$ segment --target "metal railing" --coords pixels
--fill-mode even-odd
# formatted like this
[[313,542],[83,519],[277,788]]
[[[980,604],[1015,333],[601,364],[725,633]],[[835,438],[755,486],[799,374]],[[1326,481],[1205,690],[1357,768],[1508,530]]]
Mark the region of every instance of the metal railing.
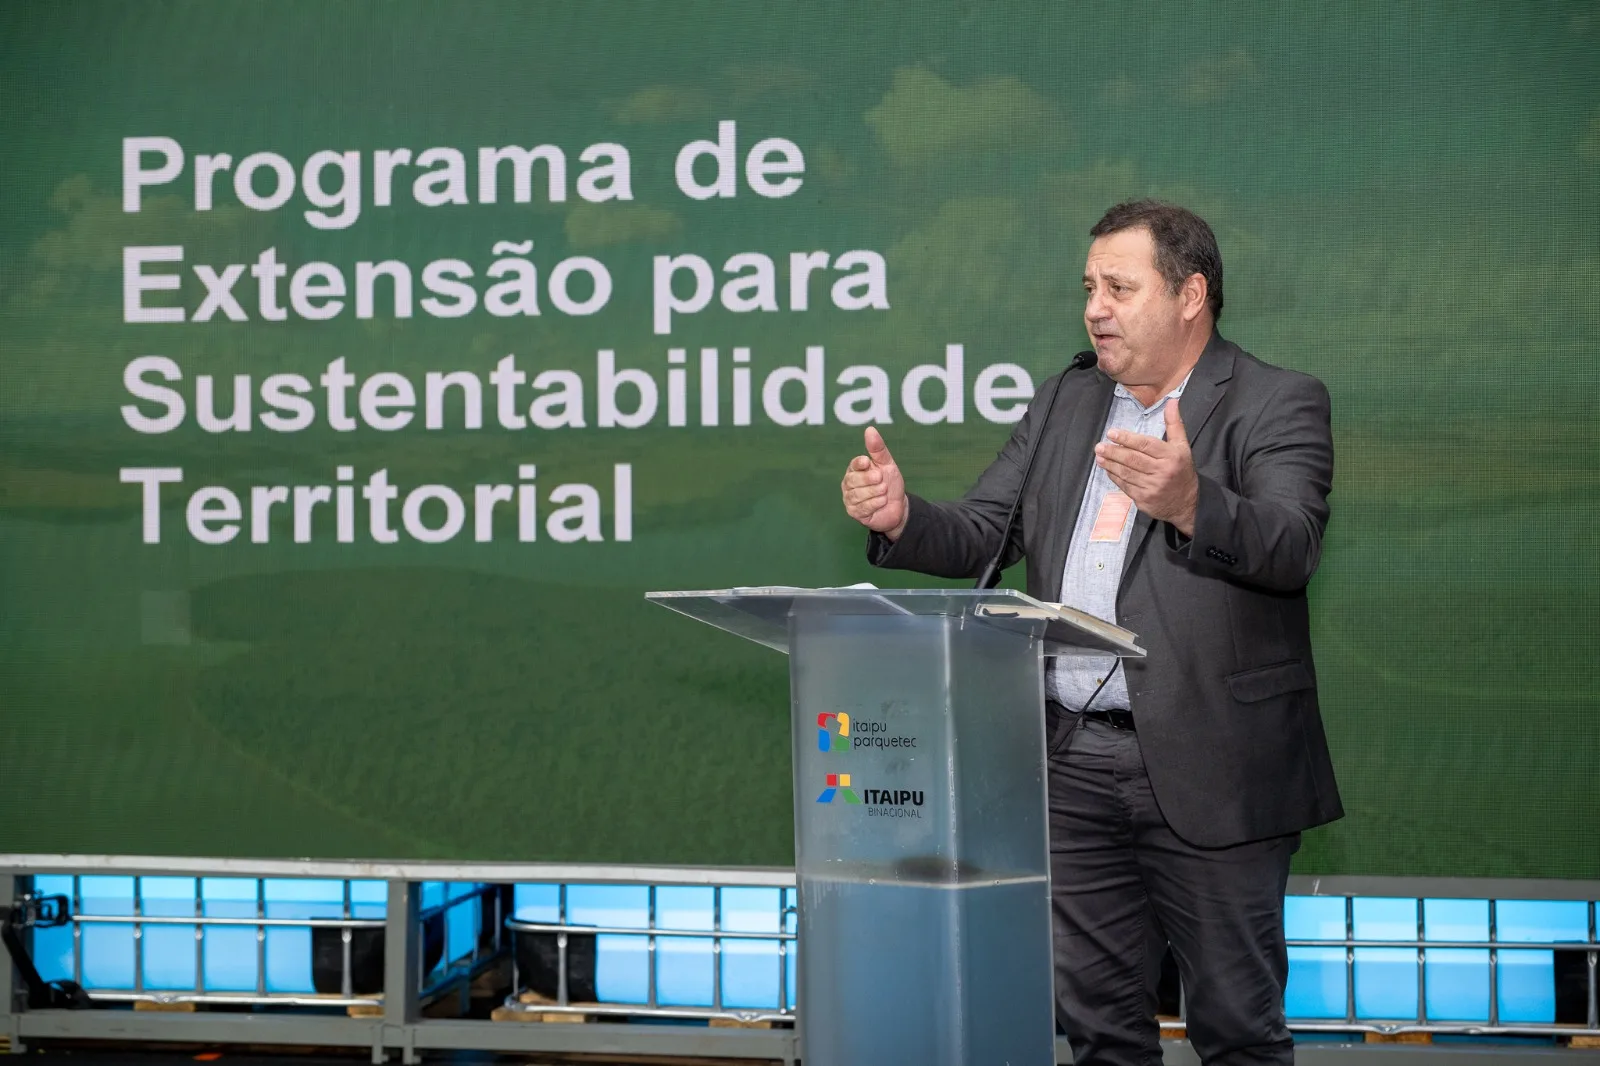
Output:
[[[786,903],[786,893],[778,892],[776,931],[740,931],[723,929],[723,886],[712,886],[711,929],[669,928],[658,924],[657,889],[672,886],[652,884],[647,887],[646,926],[603,926],[570,922],[566,883],[558,888],[557,922],[538,922],[509,917],[504,927],[515,933],[554,933],[557,946],[557,995],[554,1002],[525,1002],[519,998],[522,991],[522,974],[513,966],[513,989],[504,1006],[510,1010],[541,1014],[560,1013],[601,1016],[640,1016],[686,1019],[725,1019],[743,1022],[793,1022],[788,972],[789,959],[797,934],[788,931],[790,919],[796,915],[796,908]],[[640,939],[645,942],[646,998],[643,1003],[595,1002],[572,1004],[570,994],[569,944],[572,935],[613,936]],[[658,1000],[658,943],[662,939],[710,940],[712,990],[710,1007],[662,1006]],[[723,1001],[723,943],[732,940],[776,944],[777,1004],[775,1008],[727,1008]]]
[[[369,1047],[376,1062],[392,1051],[411,1064],[427,1049],[480,1049],[500,1052],[600,1050],[726,1058],[778,1058],[792,1064],[798,1055],[789,967],[795,956],[792,870],[629,865],[403,862],[0,855],[0,906],[17,899],[33,877],[72,876],[76,909],[81,909],[79,876],[331,879],[386,882],[384,918],[359,917],[361,904],[328,899],[326,917],[269,917],[270,891],[258,887],[253,907],[247,890],[238,914],[183,913],[188,889],[161,898],[177,913],[154,914],[142,903],[135,907],[122,889],[116,906],[140,913],[74,915],[71,968],[82,976],[82,934],[110,923],[139,927],[142,935],[160,927],[191,926],[200,940],[208,928],[254,929],[257,952],[254,992],[214,994],[226,1002],[259,1002],[315,1008],[344,1003],[382,1003],[382,1019],[335,1017],[314,1009],[184,1014],[26,1009],[7,966],[0,965],[0,1031],[17,1051],[31,1040],[102,1039]],[[1326,937],[1295,937],[1287,943],[1298,952],[1317,948],[1324,961],[1300,959],[1325,993],[1326,1016],[1290,1018],[1290,1028],[1301,1033],[1417,1033],[1600,1039],[1596,1007],[1600,946],[1596,933],[1600,881],[1365,877],[1292,877],[1288,892],[1297,899],[1320,898],[1331,912]],[[587,1026],[501,1025],[475,1019],[423,1019],[417,1009],[427,981],[434,990],[511,948],[510,937],[491,937],[490,928],[516,935],[554,935],[556,963],[567,974],[573,957],[559,950],[562,934],[601,937],[634,937],[645,942],[649,979],[655,981],[657,949],[682,937],[712,941],[714,991],[706,1008],[662,1005],[675,995],[639,992],[644,1003],[572,1003],[572,986],[554,988],[556,1001],[507,1004],[517,1011],[588,1015],[601,1024]],[[262,952],[269,934],[280,928],[339,928],[343,943],[380,924],[385,928],[384,996],[259,994],[266,971]],[[1507,960],[1528,952],[1559,953],[1554,973],[1561,980],[1555,1016],[1573,1024],[1507,1022],[1505,1017],[1529,1018],[1525,1000],[1511,1012],[1525,985],[1510,980]],[[752,1002],[736,989],[740,970],[723,966],[727,944],[768,941],[779,965],[777,1006],[749,1012],[726,1004]],[[559,885],[631,887],[639,900],[650,894],[649,918],[585,926],[583,903],[554,905]],[[422,959],[425,925],[471,897],[483,900],[474,947],[447,943],[462,957],[429,967]],[[1424,920],[1437,900],[1473,900],[1478,907],[1469,939],[1428,939]],[[670,887],[696,887],[717,903],[715,920],[660,921],[655,896]],[[1374,1017],[1371,964],[1407,1013],[1413,1001],[1392,967],[1396,952],[1407,967],[1416,952],[1416,1017]],[[1509,908],[1532,901],[1562,901],[1585,909],[1568,913],[1562,942],[1529,941],[1539,930]],[[1373,934],[1358,917],[1363,903],[1375,899],[1416,902],[1416,934],[1409,934],[1410,910],[1393,938]],[[774,1022],[774,1029],[615,1025],[627,1015],[737,1019]],[[742,924],[734,915],[759,913],[757,908],[734,905],[717,886],[779,889],[775,930],[769,917]],[[1462,1001],[1461,957],[1449,955],[1466,949],[1485,953],[1469,960],[1475,971],[1468,1021],[1431,1017],[1428,992],[1435,994],[1433,1015],[1446,1015],[1440,994]],[[543,886],[545,910],[524,913],[530,921],[498,912],[507,885]],[[487,886],[436,907],[420,907],[420,886],[442,881]],[[96,998],[196,999],[196,992],[138,988],[133,991],[96,991]],[[1543,1008],[1549,1018],[1551,963],[1515,968],[1516,973],[1538,972]],[[66,941],[56,942],[56,970],[67,972]],[[771,977],[762,976],[758,1003],[770,1002]],[[350,992],[348,948],[340,978],[342,992]],[[1182,1017],[1162,1023],[1169,1036],[1184,1025]],[[203,987],[202,956],[196,955],[196,982]],[[128,947],[120,946],[119,965],[125,975]],[[144,977],[142,946],[134,977]],[[1487,977],[1489,1009],[1480,997]],[[1321,1045],[1309,1042],[1308,1061]],[[1070,1054],[1058,1041],[1058,1057]]]
[[[1483,940],[1426,939],[1419,899],[1417,939],[1359,939],[1355,937],[1354,897],[1345,896],[1345,937],[1288,939],[1288,948],[1344,949],[1345,1018],[1288,1018],[1292,1032],[1396,1035],[1410,1033],[1498,1036],[1600,1036],[1600,941],[1597,937],[1597,903],[1587,901],[1588,939],[1581,941],[1505,941],[1498,938],[1495,900],[1489,899],[1489,935]],[[656,885],[650,886],[646,926],[602,926],[571,922],[567,912],[566,885],[560,886],[558,921],[538,922],[508,918],[504,926],[510,931],[554,934],[557,939],[558,994],[553,1002],[520,1002],[521,975],[514,972],[514,989],[505,1007],[530,1013],[678,1018],[727,1018],[745,1021],[794,1021],[795,1013],[789,1006],[787,959],[798,937],[788,932],[730,932],[722,929],[720,888],[714,892],[712,930],[662,927],[656,920]],[[1553,1024],[1507,1023],[1500,1021],[1500,955],[1511,952],[1583,953],[1586,959],[1587,1018],[1583,1023]],[[574,935],[632,937],[646,940],[647,996],[643,1003],[569,1001],[569,938]],[[1488,957],[1488,1018],[1483,1021],[1433,1020],[1428,1015],[1428,952],[1482,950]],[[1375,1019],[1357,1014],[1358,951],[1365,949],[1415,950],[1417,971],[1417,1015],[1410,1019]],[[779,991],[777,1009],[742,1010],[725,1008],[722,1001],[722,942],[737,939],[778,943]],[[657,996],[657,942],[665,937],[712,940],[712,1005],[704,1008],[660,1005]],[[1161,1020],[1163,1032],[1174,1035],[1186,1029],[1186,1006],[1181,996],[1178,1017]],[[785,907],[780,896],[778,929],[786,931],[794,907]]]
[[[1291,948],[1343,948],[1346,1007],[1344,1019],[1289,1019],[1289,1028],[1297,1032],[1370,1033],[1389,1035],[1412,1033],[1500,1036],[1600,1036],[1600,941],[1597,937],[1597,902],[1587,900],[1587,940],[1577,941],[1503,941],[1498,937],[1497,899],[1488,899],[1488,936],[1481,940],[1428,939],[1425,934],[1423,905],[1417,907],[1417,934],[1415,940],[1359,938],[1355,936],[1354,896],[1344,897],[1345,936],[1341,939],[1296,938],[1286,941]],[[1503,1023],[1500,1017],[1500,955],[1510,952],[1584,953],[1586,980],[1586,1019],[1583,1023],[1549,1024]],[[1364,949],[1415,950],[1417,971],[1417,1012],[1414,1019],[1375,1019],[1358,1017],[1356,998],[1357,951]],[[1428,951],[1487,951],[1488,1015],[1486,1021],[1434,1020],[1428,1016]]]
[[[356,929],[385,930],[386,918],[355,918],[350,880],[344,881],[340,917],[269,917],[267,909],[275,903],[300,902],[268,900],[265,879],[257,879],[254,916],[206,915],[200,879],[196,878],[194,914],[146,914],[141,877],[132,877],[131,914],[83,914],[82,875],[73,875],[66,923],[71,927],[71,978],[80,986],[84,984],[84,933],[91,926],[132,927],[132,989],[88,988],[87,993],[92,1000],[115,1003],[271,1005],[307,1007],[382,1007],[383,994],[355,994],[353,987],[353,942]],[[273,929],[339,929],[341,934],[340,991],[336,993],[273,992],[268,989],[267,932]],[[420,956],[417,983],[422,1001],[437,998],[480,972],[503,951],[500,888],[496,885],[477,885],[474,890],[418,912],[418,925],[447,916],[449,911],[477,900],[493,901],[492,946],[487,949],[476,936],[470,952],[452,960],[447,951],[435,968],[440,971],[428,982]],[[251,991],[213,991],[206,987],[206,930],[241,927],[255,930],[255,989]],[[193,928],[195,982],[192,989],[146,988],[146,928],[163,926]],[[24,904],[53,894],[24,892],[19,899]]]

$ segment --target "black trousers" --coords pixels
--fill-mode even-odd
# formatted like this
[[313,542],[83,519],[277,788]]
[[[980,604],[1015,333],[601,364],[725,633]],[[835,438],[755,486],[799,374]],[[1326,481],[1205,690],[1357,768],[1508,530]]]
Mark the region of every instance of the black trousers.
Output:
[[1215,850],[1196,847],[1174,835],[1153,796],[1136,735],[1066,713],[1053,731],[1049,768],[1051,864],[1057,1016],[1072,1045],[1077,1065],[1160,1064],[1159,1027],[1155,1017],[1157,981],[1166,944],[1171,943],[1185,992],[1187,1036],[1204,1064],[1292,1063],[1293,1046],[1282,1008],[1288,966],[1282,910],[1291,856],[1299,845],[1299,833]]

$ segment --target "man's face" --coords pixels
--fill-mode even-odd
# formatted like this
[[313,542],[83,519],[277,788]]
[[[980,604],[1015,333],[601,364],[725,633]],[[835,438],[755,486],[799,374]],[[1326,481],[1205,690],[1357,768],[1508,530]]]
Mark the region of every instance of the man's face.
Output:
[[1089,248],[1083,281],[1086,300],[1084,321],[1102,370],[1125,387],[1163,385],[1174,361],[1181,358],[1183,311],[1180,295],[1169,292],[1168,284],[1155,265],[1155,244],[1149,229],[1138,227],[1098,237]]

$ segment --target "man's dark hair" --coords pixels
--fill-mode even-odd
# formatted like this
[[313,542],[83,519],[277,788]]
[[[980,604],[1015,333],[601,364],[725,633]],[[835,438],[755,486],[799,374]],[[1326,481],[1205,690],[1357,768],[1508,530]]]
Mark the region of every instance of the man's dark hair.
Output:
[[1202,274],[1207,284],[1208,303],[1214,322],[1220,319],[1223,307],[1223,266],[1215,236],[1210,226],[1196,214],[1183,207],[1152,199],[1141,199],[1120,203],[1110,208],[1090,230],[1091,239],[1137,228],[1147,228],[1152,235],[1156,251],[1155,265],[1169,285],[1169,291],[1175,295],[1185,279],[1196,273]]

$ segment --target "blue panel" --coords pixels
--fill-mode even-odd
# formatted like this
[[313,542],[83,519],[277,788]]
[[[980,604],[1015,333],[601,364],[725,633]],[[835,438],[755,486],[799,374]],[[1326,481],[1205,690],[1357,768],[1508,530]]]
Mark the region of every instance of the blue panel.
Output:
[[446,944],[443,964],[456,961],[471,956],[476,946],[481,926],[481,897],[467,899],[479,886],[473,883],[450,883],[447,887],[447,898],[455,903],[445,911]]
[[1424,939],[1431,941],[1447,941],[1488,940],[1488,901],[1484,899],[1428,899],[1423,902],[1424,910]]
[[[257,930],[250,926],[208,927],[204,932],[203,985],[207,992],[255,992],[258,986]],[[211,917],[254,918],[257,914],[257,897],[261,882],[251,878],[227,878],[210,877],[202,879],[200,889],[204,914]]]
[[200,889],[203,907],[207,915],[235,917],[254,917],[261,883],[255,878],[206,877],[201,879]]
[[[85,924],[82,931],[83,986],[91,990],[132,990],[135,984],[133,934],[133,925]],[[134,878],[115,876],[85,876],[80,879],[80,913],[91,915],[130,915],[133,911]]]
[[[262,883],[267,917],[275,918],[337,918],[343,916],[344,882],[340,880],[290,878],[286,879],[265,879]],[[279,994],[310,994],[314,992],[311,961],[311,932],[309,928],[276,927],[267,929],[266,938],[266,986],[268,992]]]
[[713,943],[711,939],[668,937],[657,940],[657,1000],[661,1006],[708,1007],[713,1004]]
[[780,928],[782,896],[782,890],[773,888],[729,887],[721,890],[722,928],[729,931],[748,932],[777,932]]
[[263,880],[262,888],[269,917],[288,918],[336,918],[343,917],[344,881],[330,879],[271,878]]
[[[1285,1010],[1288,1017],[1309,1019],[1342,1018],[1346,1016],[1348,993],[1345,954],[1343,947],[1292,947],[1288,949],[1289,973],[1285,998]],[[1285,900],[1285,933],[1289,940],[1317,939],[1343,941],[1346,931],[1346,901],[1344,897],[1312,896],[1288,896]]]
[[350,884],[352,908],[352,917],[367,919],[380,919],[385,917],[387,912],[387,884],[380,880],[352,880]]
[[[1498,952],[1498,990],[1500,1020],[1507,1023],[1552,1024],[1555,1012],[1554,973],[1554,953],[1546,951],[1502,951]],[[1588,936],[1588,905],[1581,901],[1511,901],[1496,903],[1496,937],[1501,942],[1520,943],[1584,942]]]
[[[34,928],[32,935],[32,950],[35,967],[46,982],[73,978],[73,949],[72,926],[53,928]],[[0,959],[0,965],[9,965],[6,961]]]
[[205,930],[203,948],[203,986],[207,992],[254,992],[257,988],[258,969],[256,929],[247,927],[213,927]]
[[714,928],[714,912],[715,890],[708,887],[663,886],[656,889],[656,927],[662,929],[709,931]]
[[446,887],[444,882],[422,882],[419,889],[419,901],[418,905],[420,910],[428,910],[438,907],[445,901]]
[[196,990],[197,984],[197,940],[193,926],[144,926],[142,959],[144,970],[144,985],[147,990],[158,991]]
[[197,880],[191,877],[164,877],[146,876],[139,879],[140,897],[144,915],[186,917],[196,914],[197,890]]
[[[778,941],[724,940],[722,947],[723,1005],[730,1008],[775,1009],[779,1006],[779,958]],[[730,887],[721,890],[722,926],[724,930],[739,932],[778,932],[782,922],[783,890],[772,888]]]
[[[1395,949],[1367,948],[1356,949],[1354,954],[1356,1016],[1363,1019],[1416,1019],[1418,1012],[1418,957],[1416,947]],[[1352,901],[1354,939],[1415,941],[1418,937],[1418,900],[1405,898],[1357,898]]]
[[513,889],[513,914],[517,920],[529,922],[552,923],[558,921],[560,886],[555,884],[516,884]]
[[1487,1022],[1489,1015],[1489,954],[1487,950],[1443,949],[1429,952],[1427,966],[1427,1008],[1429,1021],[1468,1021]]
[[[196,929],[194,925],[157,925],[144,925],[142,932],[142,955],[144,988],[154,991],[194,991],[197,986]],[[141,909],[146,916],[172,917],[189,917],[196,913],[196,879],[184,877],[142,877],[139,882]]]
[[568,921],[575,924],[635,928],[645,928],[648,923],[649,890],[647,886],[623,885],[570,885],[567,889]]
[[[1487,1021],[1489,1016],[1489,951],[1469,949],[1429,949],[1426,956],[1427,1014],[1430,1021]],[[1486,941],[1488,937],[1488,900],[1429,899],[1424,901],[1424,939],[1431,941]]]
[[[798,941],[791,941],[787,957],[787,966],[786,983],[788,1008],[793,1010],[797,1002],[797,971]],[[797,915],[791,908],[797,907],[797,888],[784,888],[785,919],[783,932],[792,934],[797,932]]]
[[1496,904],[1496,939],[1503,942],[1549,943],[1558,942],[1586,942],[1588,938],[1588,903],[1581,901],[1548,901],[1506,900]]
[[648,1001],[648,946],[645,936],[603,935],[597,937],[596,996],[601,1002],[644,1003]]
[[569,885],[567,889],[567,915],[569,920],[581,921],[587,924],[598,924],[645,927],[648,923],[648,906],[649,890],[643,886],[607,885]]
[[725,940],[722,945],[722,990],[724,1007],[774,1009],[778,1006],[779,990],[779,954],[777,941]]
[[[73,978],[73,946],[72,925],[51,928],[35,928],[32,932],[32,949],[34,965],[46,982]],[[70,911],[73,894],[73,878],[69,875],[45,875],[32,878],[32,891],[38,895],[60,895],[68,898]],[[8,964],[0,959],[0,965]]]
[[133,927],[129,925],[96,925],[85,926],[82,935],[83,971],[82,986],[89,990],[132,990],[135,984],[134,971]]
[[1344,948],[1292,947],[1288,949],[1289,973],[1285,997],[1285,1013],[1291,1019],[1341,1019],[1346,1016],[1348,991]]
[[[658,940],[656,954],[658,1003],[664,1006],[685,1007],[710,1007],[713,1003],[713,960],[712,941],[708,939],[667,937]],[[656,890],[656,928],[683,930],[711,930],[714,926],[715,889],[707,887],[663,886]]]
[[1346,902],[1344,897],[1287,896],[1285,900],[1285,931],[1288,939],[1321,939],[1341,941],[1345,938],[1346,918]]
[[795,1010],[797,1003],[797,962],[799,950],[797,941],[791,943],[790,949],[787,956],[787,1005],[790,1010]]
[[1498,981],[1499,1015],[1501,1023],[1553,1024],[1555,1017],[1554,961],[1553,952],[1536,950],[1503,950],[1498,951]]
[[309,928],[278,927],[268,929],[266,935],[266,988],[269,993],[282,994],[310,994],[315,992],[311,961],[311,932]]
[[69,901],[69,907],[74,894],[73,877],[69,875],[39,875],[32,878],[33,892],[37,895],[59,895],[66,896]]
[[80,901],[80,913],[95,915],[133,915],[134,878],[122,876],[82,876],[79,883]]

